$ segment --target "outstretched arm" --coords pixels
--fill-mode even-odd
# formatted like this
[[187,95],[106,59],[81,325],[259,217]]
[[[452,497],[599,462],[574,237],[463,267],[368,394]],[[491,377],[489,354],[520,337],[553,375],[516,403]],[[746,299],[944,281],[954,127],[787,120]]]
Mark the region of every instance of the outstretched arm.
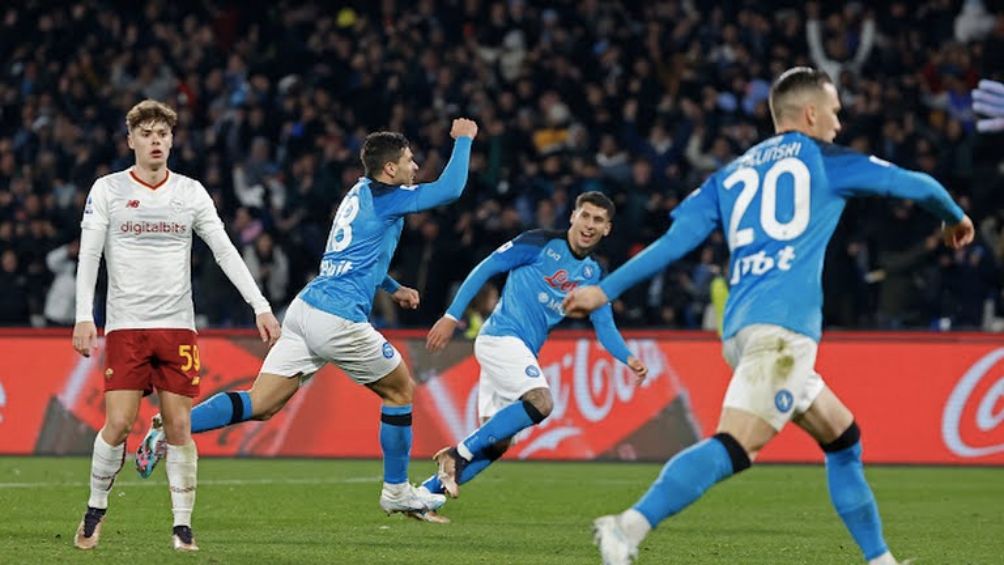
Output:
[[647,376],[648,369],[642,362],[631,354],[623,337],[615,325],[611,306],[607,304],[591,314],[590,319],[594,327],[597,337],[606,350],[619,361],[630,367],[637,377],[637,382],[641,382]]
[[449,161],[438,179],[434,182],[419,185],[416,192],[416,212],[437,207],[453,201],[460,197],[467,183],[471,146],[478,129],[476,123],[471,120],[461,118],[454,120],[450,135],[455,139],[454,147]]

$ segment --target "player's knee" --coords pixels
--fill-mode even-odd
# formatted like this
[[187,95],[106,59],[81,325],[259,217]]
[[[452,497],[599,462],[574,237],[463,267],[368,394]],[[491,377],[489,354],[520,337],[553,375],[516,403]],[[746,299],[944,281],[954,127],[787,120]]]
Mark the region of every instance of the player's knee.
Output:
[[186,417],[184,418],[176,418],[170,422],[164,421],[164,431],[167,442],[174,445],[183,445],[187,444],[190,437],[191,426],[190,419]]
[[845,451],[849,448],[859,445],[861,436],[860,429],[856,422],[852,422],[842,434],[834,440],[828,443],[820,443],[821,449],[828,455]]
[[105,441],[110,445],[119,445],[127,439],[132,427],[132,422],[124,416],[113,415],[109,415],[106,419],[105,425],[101,433]]
[[553,407],[553,401],[549,390],[545,388],[541,388],[532,390],[523,395],[522,400],[525,408],[528,414],[535,424],[539,423],[551,414]]
[[395,405],[407,405],[412,403],[414,395],[415,385],[413,379],[409,378],[401,380],[399,384],[385,391],[384,396],[388,403]]

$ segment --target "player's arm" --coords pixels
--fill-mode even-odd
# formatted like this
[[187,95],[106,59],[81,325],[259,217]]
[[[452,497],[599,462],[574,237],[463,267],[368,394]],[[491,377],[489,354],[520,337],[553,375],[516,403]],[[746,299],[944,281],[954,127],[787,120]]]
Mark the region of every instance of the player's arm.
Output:
[[106,239],[109,222],[105,185],[100,179],[95,182],[87,199],[81,223],[81,234],[76,283],[76,312],[73,336],[73,347],[80,354],[88,358],[97,344],[97,332],[93,317],[93,307],[95,288],[102,254]]
[[227,235],[222,221],[217,214],[214,203],[203,187],[196,203],[196,211],[193,229],[209,247],[213,254],[215,260],[227,277],[245,300],[253,309],[256,316],[256,324],[263,342],[268,342],[270,346],[279,338],[280,327],[267,300],[262,293],[239,253]]
[[567,295],[563,304],[567,316],[582,317],[621,295],[625,291],[636,284],[653,276],[688,253],[703,241],[718,224],[717,191],[711,177],[702,187],[695,191],[670,214],[675,220],[666,233],[608,276],[597,286],[587,286],[576,289]]
[[464,280],[443,317],[439,319],[427,335],[427,349],[434,352],[442,350],[452,338],[458,320],[462,318],[467,307],[484,284],[494,276],[532,262],[539,255],[541,247],[536,241],[540,238],[531,232],[527,232],[501,246],[477,265]]
[[624,339],[615,324],[611,306],[607,304],[592,313],[590,318],[598,339],[606,350],[619,361],[630,367],[637,377],[637,382],[641,382],[647,374],[648,369],[640,360],[632,355]]
[[392,296],[391,297],[400,307],[413,310],[418,308],[420,303],[420,297],[417,290],[403,285],[394,279],[388,274],[382,282],[380,288]]
[[908,199],[916,202],[923,208],[946,223],[944,236],[946,244],[954,248],[962,247],[972,241],[974,234],[973,224],[940,183],[928,174],[904,169],[873,156],[868,156],[837,146],[829,146],[830,155],[824,157],[827,174],[832,189],[843,196],[873,195]]

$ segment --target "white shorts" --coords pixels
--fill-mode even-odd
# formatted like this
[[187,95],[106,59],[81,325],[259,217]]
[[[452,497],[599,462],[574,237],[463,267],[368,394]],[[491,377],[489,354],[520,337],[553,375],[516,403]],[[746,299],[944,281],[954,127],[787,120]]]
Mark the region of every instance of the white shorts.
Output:
[[296,297],[287,309],[282,326],[281,337],[269,352],[260,372],[286,377],[300,376],[306,379],[329,362],[334,363],[356,382],[362,384],[372,383],[391,373],[402,362],[401,353],[367,322],[353,322],[312,307]]
[[475,342],[475,356],[480,366],[480,375],[478,395],[479,418],[484,419],[489,418],[506,406],[516,401],[528,391],[539,388],[550,388],[534,355],[520,339],[509,336],[497,336],[479,335]]
[[724,343],[723,355],[734,371],[722,405],[752,413],[762,418],[778,431],[795,416],[808,410],[825,386],[821,376],[813,370],[817,351],[817,343],[808,337],[775,325],[755,324],[746,327]]

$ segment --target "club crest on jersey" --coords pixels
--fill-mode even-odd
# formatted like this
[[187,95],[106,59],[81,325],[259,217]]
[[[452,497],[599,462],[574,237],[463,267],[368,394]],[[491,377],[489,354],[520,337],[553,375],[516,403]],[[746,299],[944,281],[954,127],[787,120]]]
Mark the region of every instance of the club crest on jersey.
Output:
[[586,278],[592,278],[593,274],[593,268],[589,265],[585,265],[583,269],[583,276]]
[[793,396],[791,392],[786,389],[782,389],[776,393],[774,400],[775,406],[781,413],[786,413],[793,408]]
[[571,291],[577,287],[579,283],[569,280],[568,273],[565,269],[560,269],[553,274],[544,278],[548,285],[555,289],[566,293]]
[[177,198],[172,198],[169,204],[175,213],[180,213],[184,211],[185,205],[183,201]]
[[126,207],[135,209],[139,208],[140,204],[140,200],[128,200],[126,204]]

